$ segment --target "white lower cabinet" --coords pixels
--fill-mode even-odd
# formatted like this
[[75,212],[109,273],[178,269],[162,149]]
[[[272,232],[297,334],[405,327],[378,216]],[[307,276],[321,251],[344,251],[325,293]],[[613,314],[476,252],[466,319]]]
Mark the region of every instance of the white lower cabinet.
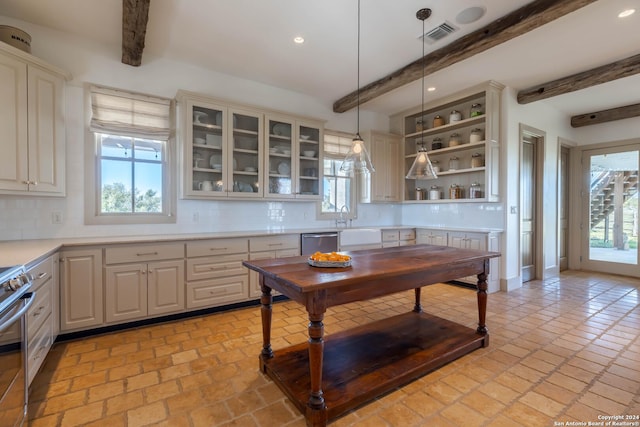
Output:
[[106,323],[119,322],[181,311],[184,307],[184,263],[182,259],[149,263],[128,264],[105,267],[105,295]]
[[[249,260],[272,259],[296,256],[300,255],[300,234],[293,234],[291,235],[266,236],[250,238],[249,243]],[[255,298],[260,297],[262,293],[259,282],[259,274],[251,269],[248,274],[250,279],[249,298]]]
[[[499,233],[495,232],[479,232],[426,229],[417,229],[417,243],[439,245],[468,249],[472,249],[495,252],[500,252],[500,244]],[[499,279],[500,257],[490,259],[490,273],[487,278],[488,289],[490,293],[500,290]],[[467,276],[455,280],[473,285],[477,285],[477,276]]]
[[90,329],[102,325],[104,321],[103,310],[102,248],[70,248],[63,250],[60,254],[60,331],[65,332]]
[[382,230],[382,248],[412,245],[416,244],[416,233],[415,229],[388,229]]
[[248,238],[233,238],[231,239],[214,239],[190,242],[186,244],[187,260],[187,266],[186,305],[187,309],[207,308],[247,300],[249,278],[247,269],[242,265],[242,261],[248,258]]
[[417,229],[416,232],[416,240],[417,244],[427,244],[436,245],[447,246],[447,231],[424,229]]
[[[185,308],[184,285],[184,244],[180,243],[161,245],[137,245],[117,247],[110,247],[105,250],[105,319],[107,323],[115,323],[179,312]],[[114,264],[126,260],[131,261],[137,259],[150,262],[143,262],[120,264]],[[165,260],[162,258],[179,258]]]
[[58,318],[58,278],[57,274],[58,254],[54,254],[28,269],[28,273],[33,277],[32,290],[35,294],[35,299],[27,314],[27,372],[28,384],[30,384],[39,370],[57,335],[58,328],[57,324]]

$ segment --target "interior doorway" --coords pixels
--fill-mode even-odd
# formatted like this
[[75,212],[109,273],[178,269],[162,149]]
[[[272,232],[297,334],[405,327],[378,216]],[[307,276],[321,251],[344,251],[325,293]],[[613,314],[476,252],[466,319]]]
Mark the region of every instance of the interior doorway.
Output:
[[544,133],[521,124],[520,188],[520,222],[521,232],[520,245],[522,283],[542,277],[542,249],[541,234],[543,218],[542,213],[542,187],[544,144]]
[[559,239],[558,243],[559,265],[559,271],[563,271],[568,269],[569,251],[569,231],[570,203],[569,198],[570,194],[569,190],[570,166],[570,149],[566,146],[560,146],[558,178],[559,176],[558,191],[558,233]]
[[640,143],[604,148],[583,151],[582,164],[583,187],[582,230],[582,268],[594,271],[640,277],[638,249],[638,180],[640,160]]

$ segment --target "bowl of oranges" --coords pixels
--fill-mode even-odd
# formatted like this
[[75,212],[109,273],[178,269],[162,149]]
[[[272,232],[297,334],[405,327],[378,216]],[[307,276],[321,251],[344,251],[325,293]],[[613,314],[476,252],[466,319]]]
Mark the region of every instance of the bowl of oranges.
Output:
[[308,264],[315,267],[332,267],[334,268],[347,267],[351,265],[351,257],[347,255],[342,254],[335,252],[324,253],[320,252],[316,252],[308,258]]

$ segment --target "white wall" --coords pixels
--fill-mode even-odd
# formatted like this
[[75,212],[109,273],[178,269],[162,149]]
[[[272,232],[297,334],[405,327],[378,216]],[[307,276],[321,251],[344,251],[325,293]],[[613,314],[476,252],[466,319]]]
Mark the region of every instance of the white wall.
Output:
[[[176,224],[132,226],[84,226],[84,136],[85,109],[82,84],[89,82],[172,98],[180,88],[232,101],[326,120],[326,128],[355,133],[355,111],[337,115],[332,112],[332,105],[325,105],[306,95],[206,70],[186,64],[159,58],[153,58],[139,67],[131,67],[120,62],[120,46],[106,46],[87,42],[73,36],[23,22],[0,17],[0,23],[22,28],[33,36],[32,54],[71,73],[73,77],[68,84],[66,94],[67,154],[66,158],[67,198],[53,198],[0,196],[0,240],[142,234],[170,234],[225,231],[256,230],[331,226],[333,222],[316,220],[316,202],[222,201],[178,200]],[[358,219],[354,220],[354,226],[384,225],[401,224],[401,209],[396,206],[363,206],[358,207]],[[361,128],[388,130],[388,117],[361,110]],[[54,225],[51,221],[52,212],[62,212],[63,223]]]
[[[505,197],[505,228],[502,263],[503,269],[502,289],[511,289],[521,286],[520,237],[520,182],[519,178],[520,152],[520,125],[527,125],[545,133],[543,179],[542,185],[544,213],[543,218],[538,220],[542,222],[542,268],[545,275],[556,274],[558,270],[558,225],[557,221],[558,199],[558,170],[559,138],[575,141],[577,137],[574,129],[570,128],[570,117],[540,102],[522,105],[517,103],[517,91],[507,87],[503,93],[502,138],[502,154],[503,158],[501,174],[503,180],[501,192]],[[511,207],[516,207],[516,213],[511,213]]]

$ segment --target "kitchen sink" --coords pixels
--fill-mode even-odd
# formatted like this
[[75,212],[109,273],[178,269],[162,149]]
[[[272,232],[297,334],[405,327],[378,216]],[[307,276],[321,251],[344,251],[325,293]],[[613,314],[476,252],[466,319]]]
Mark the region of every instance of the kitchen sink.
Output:
[[355,228],[353,229],[345,229],[340,231],[340,247],[349,246],[362,245],[381,244],[381,230],[377,228]]

